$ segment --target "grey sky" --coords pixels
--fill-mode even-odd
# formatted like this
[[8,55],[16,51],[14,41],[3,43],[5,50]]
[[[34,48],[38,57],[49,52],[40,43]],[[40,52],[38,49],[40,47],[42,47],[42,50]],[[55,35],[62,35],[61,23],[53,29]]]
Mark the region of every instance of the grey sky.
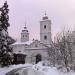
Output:
[[[46,11],[49,18],[52,22],[52,36],[54,36],[57,32],[61,30],[63,26],[67,25],[69,29],[70,28],[73,27],[75,23],[75,0],[7,0],[9,7],[10,11],[9,14],[10,20],[9,35],[18,40],[20,39],[20,35],[21,31],[23,28],[25,24],[26,21],[27,25],[27,26],[30,33],[30,40],[34,39],[32,38],[39,39],[39,35],[40,29],[39,31],[40,27],[39,29],[40,25],[39,22],[44,14],[45,10]],[[0,6],[2,6],[5,1],[6,0],[0,0]]]

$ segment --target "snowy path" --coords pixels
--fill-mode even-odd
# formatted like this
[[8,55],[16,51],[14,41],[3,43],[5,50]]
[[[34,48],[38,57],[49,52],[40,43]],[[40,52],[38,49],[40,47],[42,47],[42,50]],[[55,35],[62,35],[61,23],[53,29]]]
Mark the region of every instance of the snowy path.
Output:
[[9,67],[0,68],[0,75],[4,75],[8,72],[9,72],[14,69],[18,68],[27,67],[31,67],[33,65],[29,64],[21,64],[17,65],[12,65]]
[[44,73],[37,71],[33,69],[30,69],[28,75],[46,75]]
[[[21,75],[75,75],[75,73],[74,72],[64,73],[57,70],[55,67],[41,66],[41,65],[22,64],[24,65],[20,64],[20,65],[13,65],[9,67],[5,67],[5,68],[0,68],[0,75],[5,75],[7,72],[10,72],[11,70],[16,69],[16,70],[13,71],[16,71],[17,69],[20,69],[20,71],[17,71],[21,73]],[[16,68],[18,68],[16,69]],[[9,74],[10,75],[10,74]]]
[[18,73],[20,75],[46,75],[44,73],[37,71],[33,69],[31,68],[33,67],[24,67],[26,68],[21,68],[15,69],[7,74],[5,75],[10,75],[15,72],[16,73]]
[[[29,64],[28,66],[26,63],[25,65],[13,65],[13,66],[11,66],[9,68],[8,67],[5,67],[5,68],[0,68],[0,75],[5,75],[6,73],[8,73],[7,75],[10,75],[10,70],[12,74],[13,72],[16,72],[16,71],[19,72],[20,75],[46,75],[42,72],[41,71],[35,70],[32,68],[32,65]],[[16,69],[17,68],[17,69]],[[12,71],[11,70],[12,70]],[[19,71],[18,70],[19,70]],[[8,72],[9,72],[9,73]]]

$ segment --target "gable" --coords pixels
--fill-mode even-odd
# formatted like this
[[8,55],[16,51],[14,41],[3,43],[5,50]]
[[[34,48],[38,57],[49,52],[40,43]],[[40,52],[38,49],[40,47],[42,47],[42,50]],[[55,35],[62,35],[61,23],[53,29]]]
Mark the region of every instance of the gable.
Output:
[[28,47],[28,48],[33,49],[39,49],[48,48],[43,44],[39,42],[41,41],[36,40],[32,42]]

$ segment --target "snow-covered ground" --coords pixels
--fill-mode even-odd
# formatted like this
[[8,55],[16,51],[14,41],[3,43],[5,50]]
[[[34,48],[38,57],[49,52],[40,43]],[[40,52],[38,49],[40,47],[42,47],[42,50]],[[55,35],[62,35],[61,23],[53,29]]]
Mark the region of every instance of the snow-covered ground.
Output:
[[[13,69],[19,68],[22,67],[31,67],[33,71],[34,70],[36,72],[38,72],[38,74],[36,75],[43,75],[41,74],[45,75],[75,75],[74,71],[73,73],[72,71],[67,73],[68,72],[60,72],[60,70],[58,70],[54,67],[43,66],[41,65],[43,64],[39,63],[34,65],[28,64],[22,64],[16,65],[12,65],[9,67],[0,68],[0,75],[5,75],[5,74]],[[39,74],[39,73],[40,73],[40,74]]]
[[[44,66],[43,67],[41,63],[37,63],[39,64],[33,65],[33,69],[38,70],[42,72],[46,75],[75,75],[75,72],[72,71],[67,73],[68,72],[64,71],[65,69],[61,71],[62,70],[59,70],[55,67]],[[63,71],[63,72],[62,73],[62,71]]]
[[0,68],[0,75],[4,75],[8,72],[14,69],[22,67],[31,67],[33,65],[29,64],[21,64],[17,65],[12,65],[8,67]]

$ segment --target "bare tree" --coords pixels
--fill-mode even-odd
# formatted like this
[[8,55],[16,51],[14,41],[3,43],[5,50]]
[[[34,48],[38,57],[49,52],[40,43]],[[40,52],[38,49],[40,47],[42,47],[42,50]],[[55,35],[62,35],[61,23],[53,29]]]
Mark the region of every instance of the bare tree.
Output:
[[[70,61],[72,65],[72,44],[70,39],[70,35],[68,35],[67,37],[66,32],[63,32],[60,37],[59,35],[57,38],[57,43],[56,41],[57,47],[55,45],[55,50],[57,50],[57,54],[58,53],[56,57],[58,63],[60,63],[60,64],[65,66],[67,70],[68,71],[69,71],[68,66],[69,68],[69,63]],[[63,65],[62,63],[63,61]]]

